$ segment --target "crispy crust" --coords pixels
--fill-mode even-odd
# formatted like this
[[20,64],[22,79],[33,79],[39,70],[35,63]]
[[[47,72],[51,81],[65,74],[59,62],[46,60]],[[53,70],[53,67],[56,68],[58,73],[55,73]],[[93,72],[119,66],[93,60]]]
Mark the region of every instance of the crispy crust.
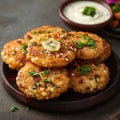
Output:
[[[49,69],[49,73],[45,74],[42,79],[40,76],[31,76],[30,77],[29,72],[33,71],[36,72],[40,72],[45,70],[49,68],[40,68],[34,64],[32,63],[27,63],[18,73],[16,80],[17,85],[20,90],[29,98],[33,98],[38,100],[42,100],[55,98],[59,96],[63,93],[67,91],[69,82],[69,79],[67,70],[63,68],[58,68],[60,69],[55,68]],[[49,80],[47,79],[51,80],[48,82],[41,82],[44,80]],[[35,83],[39,84],[39,85],[35,87]]]
[[1,53],[2,60],[7,64],[8,64],[8,66],[12,69],[17,69],[18,70],[26,64],[27,60],[26,61],[26,56],[27,55],[23,54],[22,47],[22,45],[26,43],[27,42],[23,40],[25,39],[17,39],[15,40],[9,41],[9,42],[5,44],[3,49]]
[[82,35],[87,36],[89,37],[95,41],[96,47],[93,48],[89,46],[85,46],[81,48],[78,48],[77,51],[76,58],[82,60],[82,61],[86,61],[93,60],[98,58],[103,54],[105,50],[104,41],[102,38],[95,34],[87,32],[77,32],[73,31],[68,33],[70,37],[67,38],[70,39],[74,41],[74,42],[78,42],[85,41],[82,37],[81,39],[80,36],[84,36]]
[[90,72],[89,72],[85,75],[81,73],[81,68],[83,65],[81,65],[76,62],[74,62],[70,71],[69,72],[70,78],[70,82],[69,84],[70,88],[76,92],[78,92],[84,94],[95,93],[95,92],[103,90],[107,85],[110,79],[109,76],[110,75],[108,67],[103,63],[97,64],[92,64],[94,63],[88,64],[83,64],[85,65],[83,66],[87,66],[92,69],[91,70]]
[[30,40],[36,37],[41,37],[46,36],[53,33],[60,33],[64,34],[66,31],[64,28],[55,26],[45,25],[43,26],[39,26],[41,27],[34,28],[26,33],[24,36],[24,37],[26,40]]
[[[64,40],[62,36],[62,38],[58,37],[57,39],[56,34],[55,32],[54,36],[52,33],[52,38],[53,38],[58,41],[60,42],[60,46],[61,46],[59,50],[54,52],[51,52],[47,50],[46,51],[42,45],[42,41],[43,39],[39,38],[31,40],[28,45],[28,49],[27,58],[31,60],[34,63],[40,67],[50,67],[48,68],[55,67],[62,67],[66,66],[72,62],[75,58],[76,54],[76,48],[74,43],[70,40]],[[49,39],[47,38],[49,37],[45,38],[44,39]],[[35,43],[35,45],[32,44]]]

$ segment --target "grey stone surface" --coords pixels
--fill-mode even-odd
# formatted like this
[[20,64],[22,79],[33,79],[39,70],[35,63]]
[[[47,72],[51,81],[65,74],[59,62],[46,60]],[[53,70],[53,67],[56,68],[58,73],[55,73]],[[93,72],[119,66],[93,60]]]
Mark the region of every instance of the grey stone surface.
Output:
[[[70,30],[67,26],[63,24],[59,17],[58,13],[58,9],[60,5],[64,0],[0,0],[0,51],[2,50],[3,46],[7,41],[18,38],[22,38],[23,36],[29,29],[43,25],[54,25],[63,27],[67,29],[68,30]],[[92,108],[81,111],[67,112],[68,113],[60,112],[49,112],[41,110],[30,109],[29,113],[26,109],[27,104],[25,105],[17,101],[7,93],[2,84],[2,77],[0,73],[0,120],[74,120],[120,120],[120,92],[114,96],[113,97],[113,98],[104,103],[99,105]],[[111,47],[119,57],[120,59],[120,40],[112,38],[106,37],[105,35],[101,35],[110,43]],[[16,106],[20,109],[16,112],[11,112],[10,109],[11,106]],[[2,62],[1,60],[0,58],[0,62]],[[1,65],[0,63],[0,67],[1,69]]]

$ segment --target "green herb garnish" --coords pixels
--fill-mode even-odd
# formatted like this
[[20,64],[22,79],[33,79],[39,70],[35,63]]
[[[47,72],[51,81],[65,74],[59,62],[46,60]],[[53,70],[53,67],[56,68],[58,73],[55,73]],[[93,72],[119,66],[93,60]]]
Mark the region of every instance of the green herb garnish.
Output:
[[13,112],[17,112],[15,111],[20,110],[15,106],[13,106],[9,109]]
[[76,42],[76,47],[79,49],[84,47],[85,45],[86,47],[85,43],[81,42]]
[[81,65],[80,72],[82,75],[86,75],[90,72],[91,72],[92,69],[88,66],[83,65],[82,67]]
[[38,75],[38,77],[39,75],[42,79],[44,75],[48,74],[50,70],[44,70],[46,71],[36,72],[33,71],[29,72],[30,77],[31,76],[33,76],[33,77]]
[[49,79],[44,79],[40,81],[42,82],[51,82],[51,81],[50,77]]
[[43,42],[47,40],[49,38],[43,38],[41,41]]
[[33,31],[30,33],[35,34],[39,34],[39,31]]
[[49,73],[51,71],[49,70],[44,70],[46,71],[42,71],[39,73],[43,76]]
[[30,72],[29,73],[30,76],[36,76],[40,74],[32,71]]
[[80,38],[82,38],[86,41],[82,42],[84,41],[80,41],[76,42],[76,46],[78,49],[82,48],[86,46],[88,46],[92,48],[95,48],[96,46],[96,45],[95,41],[88,36],[84,35],[85,36],[80,36]]
[[46,34],[51,33],[51,31],[49,30],[47,30],[43,33]]
[[52,86],[53,87],[59,88],[57,87],[59,86],[57,86],[52,82],[50,78],[46,79],[42,79],[39,83],[35,82],[32,88],[33,89],[35,89],[41,85],[41,82],[44,83],[45,86],[49,85],[48,84]]
[[27,44],[23,44],[22,47],[22,54],[26,54],[27,52],[28,45]]
[[120,12],[120,4],[114,4],[112,7],[113,11],[116,12]]
[[47,79],[40,80],[42,81],[40,82],[49,83],[50,83],[50,84],[53,88],[55,86],[54,82],[53,84],[50,78]]
[[40,83],[35,82],[33,87],[31,88],[35,89],[40,86]]
[[96,13],[96,8],[90,6],[86,6],[82,12],[83,15],[85,15],[89,16],[94,17],[94,16]]
[[29,111],[30,111],[30,109],[27,105],[26,110]]
[[40,82],[35,82],[32,88],[35,89],[41,85],[41,82],[44,83],[45,85],[49,84],[53,87],[59,88],[59,86],[57,86],[52,82],[50,78],[46,79],[45,80],[44,75],[48,74],[50,70],[46,70],[41,72],[36,73],[38,72],[32,72],[34,71],[29,72],[29,75],[33,77],[38,76],[39,76],[43,79],[41,80],[40,81]]

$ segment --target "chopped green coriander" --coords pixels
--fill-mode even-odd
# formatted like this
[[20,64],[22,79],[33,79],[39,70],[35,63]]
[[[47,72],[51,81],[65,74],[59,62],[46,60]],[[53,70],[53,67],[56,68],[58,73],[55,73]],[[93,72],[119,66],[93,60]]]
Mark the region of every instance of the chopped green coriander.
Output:
[[84,38],[86,40],[90,40],[91,38],[89,36],[85,35],[81,35],[80,38]]
[[33,89],[35,89],[40,86],[40,83],[35,82],[32,88]]
[[30,72],[29,73],[30,76],[36,76],[40,74],[37,73],[32,71]]
[[44,70],[46,71],[42,71],[39,73],[43,76],[49,73],[50,70]]
[[82,75],[86,75],[93,70],[88,66],[85,65],[81,66],[80,71],[80,72]]
[[44,79],[40,81],[46,83],[44,84],[49,84],[53,87],[59,88],[59,86],[57,86],[52,82],[50,78],[46,79]]
[[29,111],[30,111],[30,109],[27,105],[26,110]]
[[43,33],[46,34],[51,33],[51,31],[49,30],[47,30]]
[[35,77],[33,76],[37,76],[37,75],[41,77],[42,79],[44,75],[48,74],[50,70],[46,70],[39,72],[35,72],[33,71],[29,72],[29,75]]
[[112,8],[114,12],[120,12],[120,4],[117,4],[117,3],[113,5]]
[[84,42],[82,41],[80,41],[76,42],[76,45],[77,49],[80,49],[86,46],[88,46],[92,48],[95,48],[96,46],[95,40],[91,39],[89,36],[85,35],[83,36],[81,36],[79,37],[85,40]]
[[39,34],[39,31],[32,31],[32,34]]
[[22,47],[22,54],[26,54],[27,52],[28,45],[27,44],[23,44]]
[[42,82],[51,82],[51,81],[50,77],[49,79],[44,79],[40,81]]
[[15,111],[20,110],[15,106],[13,106],[9,109],[13,112],[17,112]]
[[84,43],[80,41],[75,43],[77,44],[76,45],[77,49],[83,48],[85,45],[86,47],[85,43]]
[[41,41],[43,42],[47,40],[49,38],[43,38]]
[[96,8],[90,6],[86,6],[82,12],[83,15],[85,15],[89,16],[94,17],[94,16],[96,13]]

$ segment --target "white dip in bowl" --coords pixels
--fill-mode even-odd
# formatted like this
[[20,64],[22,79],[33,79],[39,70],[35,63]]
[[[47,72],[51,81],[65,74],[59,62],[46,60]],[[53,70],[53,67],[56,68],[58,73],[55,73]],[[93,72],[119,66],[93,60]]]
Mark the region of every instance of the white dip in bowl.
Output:
[[[63,8],[63,13],[66,18],[74,22],[81,24],[87,24],[89,25],[98,24],[108,20],[111,16],[111,15],[109,11],[105,6],[97,2],[91,1],[76,1],[74,2],[73,2],[65,6],[64,10]],[[82,12],[84,11],[85,7],[91,7],[95,8],[96,12],[94,16],[84,15]]]

